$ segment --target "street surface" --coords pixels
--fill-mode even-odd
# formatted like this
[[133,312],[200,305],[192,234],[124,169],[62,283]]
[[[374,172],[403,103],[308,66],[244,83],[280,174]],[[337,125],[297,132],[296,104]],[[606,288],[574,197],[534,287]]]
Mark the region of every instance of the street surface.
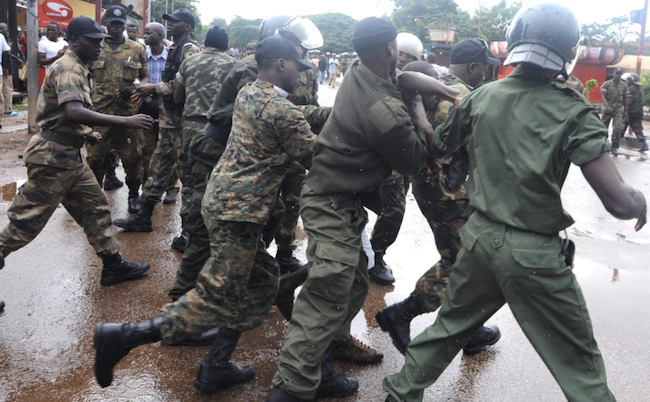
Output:
[[[232,361],[253,366],[258,377],[249,384],[205,396],[192,386],[199,365],[209,348],[163,347],[157,344],[138,347],[117,366],[113,386],[102,390],[94,381],[92,336],[96,322],[142,321],[157,316],[174,281],[181,256],[169,247],[180,226],[179,205],[159,205],[154,212],[154,233],[117,233],[126,260],[151,262],[152,268],[144,279],[108,287],[99,287],[101,262],[87,242],[84,233],[62,207],[58,208],[41,234],[30,245],[10,255],[0,275],[0,298],[8,304],[0,319],[0,402],[137,401],[147,402],[262,401],[268,392],[278,361],[287,325],[274,307],[264,325],[243,335]],[[646,344],[650,330],[650,253],[650,226],[638,233],[633,230],[633,221],[618,221],[608,214],[581,174],[580,169],[573,166],[563,191],[564,205],[577,222],[566,231],[577,247],[575,272],[585,294],[597,339],[605,360],[610,386],[619,401],[647,401],[650,393],[650,349]],[[487,322],[499,326],[503,337],[492,349],[474,357],[457,356],[437,383],[426,391],[425,401],[480,402],[555,402],[565,400],[557,384],[524,336],[506,305]],[[412,195],[408,194],[405,220],[396,243],[389,249],[385,259],[393,268],[398,282],[387,288],[372,283],[365,306],[353,323],[352,334],[386,355],[382,363],[367,367],[341,363],[334,365],[339,373],[358,378],[360,392],[339,401],[383,402],[386,394],[380,388],[385,375],[399,371],[404,360],[373,319],[377,310],[408,297],[420,275],[439,259],[433,236]],[[8,223],[6,211],[27,174],[12,142],[25,143],[28,134],[7,132],[5,126],[0,137],[0,227]],[[625,148],[614,161],[625,181],[642,190],[650,200],[650,163],[647,156]],[[114,219],[126,217],[127,188],[107,193]],[[435,320],[435,313],[421,316],[412,321],[413,337]],[[332,104],[336,90],[321,86],[321,104]],[[305,235],[297,256],[304,260]],[[375,220],[372,216],[366,231],[370,233]],[[123,179],[121,167],[117,174]]]

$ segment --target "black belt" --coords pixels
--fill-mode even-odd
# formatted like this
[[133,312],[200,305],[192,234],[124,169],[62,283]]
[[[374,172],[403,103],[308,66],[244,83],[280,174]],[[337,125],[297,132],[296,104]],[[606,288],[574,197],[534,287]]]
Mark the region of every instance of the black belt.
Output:
[[209,120],[207,119],[209,118],[201,116],[199,117],[184,117],[184,120],[187,121],[199,122],[200,123],[207,124]]
[[229,136],[229,132],[209,122],[205,125],[204,131],[207,135],[216,142],[224,146],[225,147]]
[[57,132],[50,129],[45,128],[40,132],[41,137],[65,146],[68,146],[80,149],[82,148],[85,142],[85,136],[81,136],[67,133]]

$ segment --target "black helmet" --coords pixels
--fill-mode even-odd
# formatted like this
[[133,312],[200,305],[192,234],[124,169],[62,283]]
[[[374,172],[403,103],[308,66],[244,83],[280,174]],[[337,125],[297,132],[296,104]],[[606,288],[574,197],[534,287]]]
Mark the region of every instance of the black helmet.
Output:
[[581,36],[581,29],[577,19],[573,13],[567,6],[546,1],[523,6],[515,16],[506,34],[509,54],[503,65],[530,63],[555,72],[570,74],[569,65],[575,64],[579,46],[584,44],[584,40]]
[[276,31],[281,29],[294,17],[285,15],[280,15],[276,16],[270,17],[262,21],[259,30],[259,42],[266,38],[275,35]]

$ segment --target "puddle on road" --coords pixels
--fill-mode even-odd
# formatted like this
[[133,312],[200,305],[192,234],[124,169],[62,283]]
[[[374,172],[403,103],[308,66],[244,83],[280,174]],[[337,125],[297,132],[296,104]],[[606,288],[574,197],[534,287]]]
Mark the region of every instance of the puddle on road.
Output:
[[23,179],[21,180],[17,180],[11,183],[1,186],[0,187],[0,199],[3,201],[13,201],[16,195],[18,190],[27,180]]

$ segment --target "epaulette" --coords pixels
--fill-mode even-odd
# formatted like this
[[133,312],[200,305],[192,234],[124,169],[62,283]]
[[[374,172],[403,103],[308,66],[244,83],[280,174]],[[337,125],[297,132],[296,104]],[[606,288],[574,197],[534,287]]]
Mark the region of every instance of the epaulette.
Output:
[[565,87],[556,81],[552,81],[551,84],[555,89],[560,90],[567,94],[569,94],[575,98],[579,100],[581,100],[589,104],[589,103],[584,96],[584,95],[574,89],[569,87]]

